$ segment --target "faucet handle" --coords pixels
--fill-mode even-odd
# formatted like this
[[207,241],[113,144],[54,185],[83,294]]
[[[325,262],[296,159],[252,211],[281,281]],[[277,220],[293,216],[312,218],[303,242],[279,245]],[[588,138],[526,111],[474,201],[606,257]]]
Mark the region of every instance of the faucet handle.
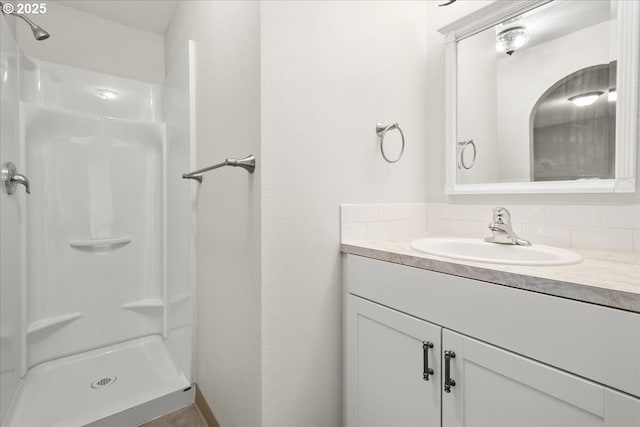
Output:
[[503,224],[510,224],[511,222],[511,217],[510,213],[506,208],[502,207],[496,207],[492,209],[493,215],[493,221],[494,223]]
[[17,173],[17,170],[15,164],[11,162],[5,163],[0,171],[0,181],[2,181],[4,185],[4,188],[7,194],[10,195],[14,194],[18,183],[24,186],[27,194],[30,194],[30,185],[29,181],[27,177],[21,174]]

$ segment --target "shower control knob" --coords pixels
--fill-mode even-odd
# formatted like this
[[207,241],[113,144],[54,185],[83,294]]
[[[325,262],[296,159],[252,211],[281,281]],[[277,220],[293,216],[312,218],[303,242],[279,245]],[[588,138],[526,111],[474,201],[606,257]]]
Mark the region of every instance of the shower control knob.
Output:
[[6,162],[8,163],[4,164],[0,172],[0,178],[3,184],[3,186],[8,195],[11,195],[15,193],[18,184],[25,186],[26,193],[30,195],[30,183],[27,177],[21,174],[17,173],[17,170],[15,164],[11,162]]

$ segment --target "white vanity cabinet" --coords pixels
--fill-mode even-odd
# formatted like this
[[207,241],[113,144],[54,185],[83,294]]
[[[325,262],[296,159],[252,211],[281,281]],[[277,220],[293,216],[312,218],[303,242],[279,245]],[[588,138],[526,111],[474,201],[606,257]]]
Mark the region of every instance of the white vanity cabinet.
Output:
[[640,426],[640,400],[616,392],[601,385],[454,332],[443,329],[443,349],[454,352],[455,358],[451,359],[450,375],[456,382],[450,393],[443,393],[442,404],[442,425],[449,427],[476,426],[507,427],[545,427],[549,426],[576,427],[627,427]]
[[[460,426],[523,427],[570,426],[640,427],[640,400],[637,394],[615,390],[640,388],[640,315],[433,272],[351,255],[344,255],[346,293],[345,310],[345,425],[349,427]],[[557,324],[556,328],[550,327],[557,319],[556,308],[551,303],[545,313],[543,302],[561,300],[566,317],[580,316],[574,325],[584,324],[584,328]],[[454,384],[445,392],[447,364]],[[593,375],[574,371],[580,368],[591,364]],[[538,312],[539,320],[531,322],[529,310]],[[565,308],[566,304],[579,306],[576,312]],[[434,369],[427,382],[424,377],[427,369]],[[574,365],[566,356],[573,351]],[[626,372],[628,378],[619,377],[619,371]],[[534,348],[544,348],[548,351],[534,352]],[[434,345],[425,351],[426,342]]]
[[354,296],[348,295],[345,307],[348,315],[346,335],[347,345],[346,373],[354,403],[347,412],[347,426],[405,426],[424,427],[440,425],[440,374],[441,328],[429,323]]

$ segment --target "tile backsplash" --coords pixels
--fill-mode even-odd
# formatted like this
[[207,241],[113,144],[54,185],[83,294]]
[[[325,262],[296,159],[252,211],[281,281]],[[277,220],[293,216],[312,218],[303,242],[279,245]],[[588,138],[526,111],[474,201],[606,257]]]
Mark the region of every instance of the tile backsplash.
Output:
[[[503,205],[511,212],[513,229],[521,237],[536,243],[571,248],[613,250],[640,253],[640,205],[608,205],[604,206],[590,205]],[[382,238],[415,236],[426,233],[460,237],[480,238],[492,235],[487,226],[491,219],[491,210],[495,205],[428,203],[415,204],[341,204],[341,242],[350,242]]]

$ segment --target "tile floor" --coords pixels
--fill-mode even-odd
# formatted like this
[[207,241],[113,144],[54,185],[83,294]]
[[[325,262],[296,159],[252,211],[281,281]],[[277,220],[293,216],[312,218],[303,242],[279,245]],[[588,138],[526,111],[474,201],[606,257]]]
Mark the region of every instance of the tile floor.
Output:
[[141,427],[208,427],[195,405],[191,405],[189,406],[156,419],[140,426]]

